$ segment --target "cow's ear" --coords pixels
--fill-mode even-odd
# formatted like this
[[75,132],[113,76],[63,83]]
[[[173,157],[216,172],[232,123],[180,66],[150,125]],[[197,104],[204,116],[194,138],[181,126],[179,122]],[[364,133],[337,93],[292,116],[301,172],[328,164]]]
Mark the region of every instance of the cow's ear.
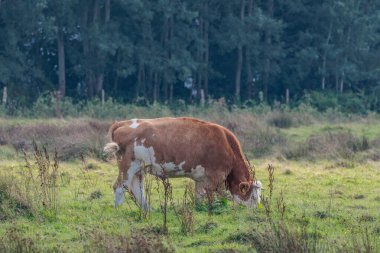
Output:
[[248,182],[241,182],[239,185],[239,189],[242,194],[246,194],[249,190],[250,186],[250,183]]

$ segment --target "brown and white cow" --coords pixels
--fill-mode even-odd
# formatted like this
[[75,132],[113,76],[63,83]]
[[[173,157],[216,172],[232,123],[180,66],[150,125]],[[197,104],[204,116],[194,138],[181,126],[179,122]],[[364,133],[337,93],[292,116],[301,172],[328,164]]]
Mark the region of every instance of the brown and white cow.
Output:
[[227,129],[219,125],[191,118],[177,118],[135,119],[117,122],[112,125],[109,130],[109,137],[112,141],[103,148],[105,153],[116,153],[119,169],[119,175],[114,186],[115,206],[123,204],[124,189],[129,190],[133,195],[137,203],[144,208],[148,207],[144,194],[144,187],[143,182],[144,173],[148,172],[159,177],[187,177],[195,180],[197,194],[201,194],[205,190],[214,191],[220,186],[225,184],[237,202],[253,207],[260,203],[261,183],[252,179],[249,172],[249,167],[243,153],[239,142],[233,133]]

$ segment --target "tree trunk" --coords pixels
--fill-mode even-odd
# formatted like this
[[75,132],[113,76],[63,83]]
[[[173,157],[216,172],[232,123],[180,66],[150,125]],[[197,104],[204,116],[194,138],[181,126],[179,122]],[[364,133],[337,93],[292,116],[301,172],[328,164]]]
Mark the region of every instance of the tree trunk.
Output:
[[[254,86],[252,69],[251,60],[251,49],[250,44],[247,44],[245,47],[245,54],[247,81],[247,99],[252,99],[253,93],[253,84]],[[252,16],[253,10],[253,0],[249,0],[248,5],[247,15],[248,17]]]
[[[263,93],[265,102],[266,101],[268,101],[268,91],[270,70],[271,64],[269,56],[267,56],[265,60],[263,80],[264,88]],[[273,0],[268,0],[267,5],[267,9],[268,15],[269,17],[273,17]],[[272,42],[271,41],[271,35],[270,31],[266,31],[265,34],[265,40],[266,48],[268,49]]]
[[[169,26],[168,41],[172,41],[172,40],[174,36],[174,19],[173,14],[169,19]],[[172,79],[171,81],[168,88],[169,88],[169,104],[172,104],[173,98],[174,87],[172,81],[173,83]],[[169,55],[168,57],[171,61],[172,57],[172,54],[171,47],[169,47]]]
[[245,51],[246,68],[247,76],[247,99],[252,99],[252,95],[253,91],[252,89],[253,87],[253,76],[251,64],[250,57],[250,51],[249,46],[246,46]]
[[[204,22],[204,47],[205,45],[204,52],[204,62],[205,66],[204,73],[204,94],[207,99],[208,93],[209,79],[208,75],[209,67],[208,69],[209,61],[209,22],[210,21],[206,20]],[[206,15],[208,15],[208,1],[205,1]]]
[[65,96],[66,89],[66,85],[65,66],[65,52],[64,37],[63,32],[61,27],[58,27],[57,41],[58,47],[58,68],[59,84],[59,88],[60,96],[63,97]]
[[[160,94],[160,90],[159,86],[161,86],[163,90],[163,100],[165,101],[167,98],[167,84],[164,76],[162,72],[161,72],[157,82],[156,83],[158,86],[157,85],[156,95],[157,95],[156,99],[153,100],[157,101],[156,100]],[[168,38],[169,34],[169,29],[168,18],[164,17],[163,28],[162,26],[161,42],[162,48],[166,49],[167,45]]]
[[237,62],[235,80],[235,98],[238,102],[240,100],[240,96],[241,80],[242,61],[243,60],[242,51],[242,45],[238,45],[237,54]]
[[154,86],[153,93],[154,91],[153,96],[153,101],[154,103],[158,101],[159,97],[159,81],[158,74],[156,71],[154,74]]
[[327,52],[328,52],[327,48],[329,44],[331,37],[332,29],[332,25],[331,23],[329,30],[329,31],[326,42],[326,47],[323,54],[322,69],[322,74],[321,87],[323,91],[325,88],[326,70]]
[[169,100],[169,104],[172,104],[173,100],[173,91],[174,87],[172,82],[170,85],[170,87]]
[[7,90],[7,87],[6,85],[3,89],[2,103],[4,107],[7,103],[8,94]]
[[340,93],[343,93],[344,89],[344,83],[345,75],[343,71],[341,78],[339,88]]
[[[103,69],[96,69],[94,72],[94,78],[95,83],[93,83],[94,87],[94,95],[98,95],[100,94],[102,89],[103,89],[103,84],[104,76]],[[99,18],[100,14],[100,5],[99,0],[95,0],[94,4],[93,17],[93,23],[95,27],[99,27],[99,22],[100,22]],[[94,52],[96,56],[97,61],[102,61],[103,56],[101,52],[97,46],[94,47]]]
[[[236,66],[235,83],[235,98],[238,102],[240,99],[241,79],[242,66],[243,58],[243,52],[242,47],[243,47],[241,43],[240,42],[237,48],[237,62]],[[245,4],[245,0],[240,0],[240,20],[242,24],[244,20]]]
[[142,85],[142,66],[141,62],[138,63],[137,78],[137,83],[135,95],[136,98],[139,97],[140,93],[140,89]]
[[110,19],[110,4],[111,0],[106,0],[105,3],[105,23],[107,23]]
[[[335,89],[337,93],[339,89],[339,77],[337,69],[335,72]],[[337,58],[335,61],[335,66],[337,66]]]
[[93,9],[93,23],[96,24],[97,20],[98,22],[99,12],[99,0],[95,0],[94,2]]
[[[92,97],[94,92],[93,91],[93,77],[92,72],[88,65],[85,65],[85,81],[87,88],[87,96]],[[83,54],[85,59],[88,59],[90,55],[90,42],[88,36],[88,35],[85,31],[83,34]],[[88,27],[89,19],[89,13],[90,5],[86,2],[83,10],[82,25],[83,29]]]
[[203,39],[203,27],[204,25],[203,19],[202,15],[199,19],[199,36],[200,38],[198,46],[197,59],[199,64],[197,76],[196,85],[197,94],[197,98],[200,98],[200,91],[202,87],[203,77],[203,50],[203,43],[201,42]]
[[[101,69],[96,75],[96,94],[98,94],[103,90],[104,78],[104,69]],[[110,0],[106,0],[105,4],[104,21],[105,24],[109,22],[110,18]],[[98,60],[103,61],[104,55],[97,49],[97,55]],[[96,11],[94,15],[98,16],[99,10],[99,4],[98,0],[96,0]],[[96,17],[95,21],[99,18],[97,17]]]

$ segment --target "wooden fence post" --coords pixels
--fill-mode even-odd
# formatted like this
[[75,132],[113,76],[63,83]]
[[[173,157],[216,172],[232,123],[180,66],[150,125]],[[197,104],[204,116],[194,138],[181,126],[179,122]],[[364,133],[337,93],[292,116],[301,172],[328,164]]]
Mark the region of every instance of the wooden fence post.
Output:
[[204,107],[205,105],[205,96],[204,91],[202,88],[200,91],[201,98],[200,99],[201,106]]
[[289,90],[287,87],[286,92],[286,104],[289,105]]
[[6,85],[3,89],[2,104],[5,106],[7,102],[7,87]]
[[101,91],[101,101],[103,107],[105,103],[105,92],[103,88]]

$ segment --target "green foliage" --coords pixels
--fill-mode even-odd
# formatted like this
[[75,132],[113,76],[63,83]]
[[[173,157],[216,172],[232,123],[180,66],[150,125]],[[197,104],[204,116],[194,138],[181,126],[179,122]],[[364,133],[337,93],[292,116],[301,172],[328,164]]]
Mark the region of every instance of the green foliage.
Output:
[[[207,103],[208,98],[225,98],[229,106],[233,101],[240,105],[258,105],[258,110],[264,110],[265,104],[285,103],[285,90],[289,88],[291,104],[298,104],[305,92],[311,92],[311,104],[322,112],[335,107],[345,113],[365,113],[370,110],[380,111],[379,94],[379,49],[377,45],[380,38],[379,27],[379,3],[353,0],[343,1],[259,1],[253,0],[231,1],[150,1],[94,0],[81,2],[69,0],[61,1],[53,0],[9,1],[1,2],[0,17],[0,88],[8,87],[8,99],[5,108],[0,109],[0,115],[25,115],[24,110],[29,111],[31,117],[86,115],[96,117],[116,117],[109,113],[113,108],[120,118],[127,114],[109,97],[114,97],[120,101],[150,106],[155,103],[169,104],[179,114],[187,104],[200,104],[202,89]],[[48,95],[59,89],[64,98]],[[100,106],[103,89],[106,102]],[[190,89],[184,87],[184,82],[190,85]]]

